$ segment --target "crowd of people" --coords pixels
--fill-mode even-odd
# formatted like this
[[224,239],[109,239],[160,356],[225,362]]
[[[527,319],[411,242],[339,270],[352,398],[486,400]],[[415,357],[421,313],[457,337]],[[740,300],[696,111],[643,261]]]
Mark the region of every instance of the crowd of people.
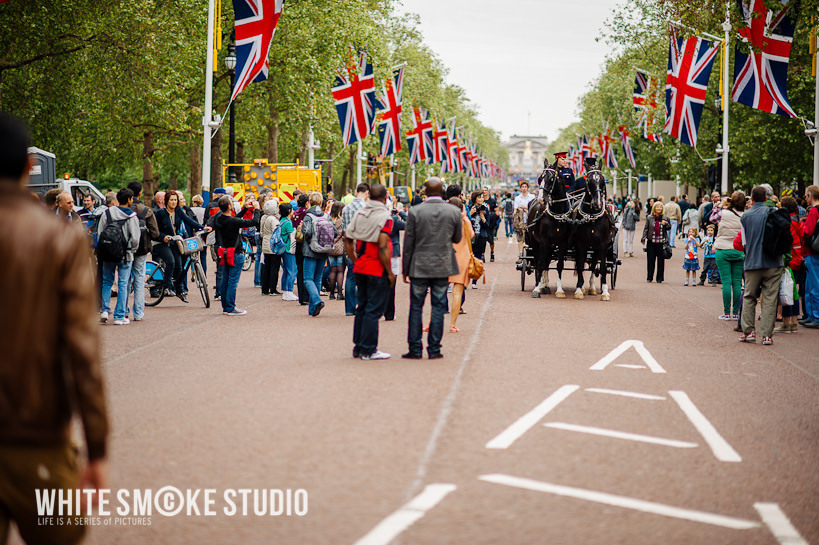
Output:
[[[672,197],[667,204],[662,196],[648,200],[641,239],[647,259],[647,282],[665,282],[665,264],[679,240],[683,251],[683,286],[721,285],[723,312],[717,319],[736,321],[741,341],[755,342],[758,336],[765,345],[772,345],[774,333],[796,333],[800,326],[819,330],[819,252],[816,244],[819,215],[819,186],[808,186],[801,200],[789,190],[778,198],[768,183],[753,188],[749,196],[740,190],[725,196],[716,191],[698,205],[690,203],[685,195],[680,198]],[[633,258],[633,241],[642,206],[638,199],[624,199],[613,204],[620,209],[621,255]],[[771,253],[767,246],[775,231],[768,216],[780,208],[782,218],[789,218],[790,246],[779,253]]]

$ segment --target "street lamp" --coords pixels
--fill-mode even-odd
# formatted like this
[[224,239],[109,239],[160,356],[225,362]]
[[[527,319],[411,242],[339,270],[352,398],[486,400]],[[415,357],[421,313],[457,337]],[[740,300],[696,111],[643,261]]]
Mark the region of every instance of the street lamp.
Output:
[[[230,73],[230,93],[232,94],[235,83],[236,53],[234,34],[232,31],[231,36],[231,40],[228,46],[227,54],[224,60],[226,67]],[[229,138],[228,163],[231,165],[235,164],[235,103],[231,101],[229,111],[230,116],[229,127]],[[229,176],[229,180],[232,184],[236,182],[236,174],[233,166],[228,167]]]

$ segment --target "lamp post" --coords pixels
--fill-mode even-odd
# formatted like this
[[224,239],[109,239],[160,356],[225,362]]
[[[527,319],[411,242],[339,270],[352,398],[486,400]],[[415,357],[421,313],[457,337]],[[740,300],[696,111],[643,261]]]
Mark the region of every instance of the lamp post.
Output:
[[[226,67],[230,73],[230,93],[232,94],[235,83],[236,51],[234,35],[232,32],[230,41],[228,48],[227,54],[224,60]],[[231,165],[235,164],[235,103],[231,101],[229,109],[229,138],[228,163]],[[228,167],[230,183],[236,183],[236,176],[233,165]]]

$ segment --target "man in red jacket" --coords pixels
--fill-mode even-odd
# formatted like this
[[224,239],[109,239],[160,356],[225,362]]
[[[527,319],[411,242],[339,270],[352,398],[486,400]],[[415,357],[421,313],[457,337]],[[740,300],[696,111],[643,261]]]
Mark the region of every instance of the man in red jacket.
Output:
[[806,198],[809,208],[803,231],[804,243],[802,248],[807,274],[805,293],[807,316],[807,320],[800,320],[804,327],[819,329],[819,254],[811,252],[808,241],[817,229],[817,222],[819,222],[819,187],[812,185],[806,188]]

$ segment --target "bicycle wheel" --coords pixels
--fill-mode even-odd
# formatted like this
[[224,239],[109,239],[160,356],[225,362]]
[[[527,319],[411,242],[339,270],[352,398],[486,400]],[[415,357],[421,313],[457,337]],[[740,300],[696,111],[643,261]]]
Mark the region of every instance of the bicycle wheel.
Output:
[[255,253],[250,243],[244,240],[243,244],[243,248],[245,253],[245,260],[243,264],[243,271],[248,271],[251,267],[255,258]]
[[153,261],[147,261],[146,266],[145,293],[145,305],[152,307],[157,305],[161,302],[165,295],[164,282],[164,269],[161,264]]
[[210,298],[208,290],[207,281],[206,277],[202,268],[201,264],[198,260],[193,262],[193,267],[196,283],[202,297],[206,309],[210,307]]

